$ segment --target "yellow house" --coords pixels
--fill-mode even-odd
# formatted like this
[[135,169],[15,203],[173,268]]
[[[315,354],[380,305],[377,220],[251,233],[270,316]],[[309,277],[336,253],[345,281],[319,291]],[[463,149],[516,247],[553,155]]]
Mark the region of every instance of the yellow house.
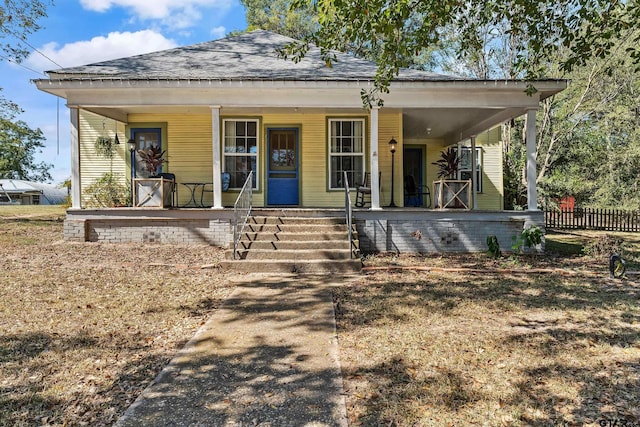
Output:
[[[39,89],[66,99],[71,112],[72,182],[72,217],[91,207],[87,188],[108,171],[125,188],[146,174],[138,151],[154,144],[166,153],[161,172],[174,175],[178,195],[171,208],[196,208],[223,211],[235,204],[242,189],[250,186],[253,207],[287,209],[345,209],[345,182],[352,191],[352,204],[356,204],[357,188],[365,183],[368,191],[361,212],[380,212],[390,207],[418,210],[455,207],[438,199],[436,160],[451,147],[462,161],[453,179],[468,182],[461,206],[468,211],[502,211],[503,205],[501,123],[527,113],[527,134],[530,211],[536,211],[535,166],[535,114],[540,101],[566,88],[565,80],[544,80],[532,82],[538,92],[531,96],[525,94],[526,82],[514,80],[492,81],[466,79],[415,70],[402,70],[392,82],[382,108],[363,109],[361,91],[372,88],[376,64],[336,52],[336,61],[330,69],[314,46],[298,64],[281,58],[276,51],[294,40],[266,31],[257,31],[191,46],[48,72],[49,78],[34,81]],[[99,137],[122,143],[113,145],[113,158],[98,155],[94,145]]]

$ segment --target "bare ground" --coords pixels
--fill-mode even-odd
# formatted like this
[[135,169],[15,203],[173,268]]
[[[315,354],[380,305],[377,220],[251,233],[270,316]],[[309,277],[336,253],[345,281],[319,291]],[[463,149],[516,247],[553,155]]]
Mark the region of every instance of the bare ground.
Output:
[[[436,256],[380,256],[366,258],[366,265],[381,268],[345,285],[334,294],[350,425],[359,426],[535,426],[640,425],[640,285],[635,274],[623,280],[608,279],[606,257],[581,257],[579,248],[599,235],[559,237],[556,243],[572,245],[573,251],[544,257],[504,257],[493,261],[484,255]],[[8,212],[0,207],[0,425],[111,425],[176,352],[231,292],[231,283],[216,267],[222,250],[205,246],[73,244],[61,241],[61,212]],[[638,246],[630,245],[628,253],[634,255]]]
[[215,266],[221,257],[221,249],[201,246],[70,243],[60,241],[62,224],[57,216],[33,217],[0,221],[0,425],[111,425],[230,292],[231,288]]

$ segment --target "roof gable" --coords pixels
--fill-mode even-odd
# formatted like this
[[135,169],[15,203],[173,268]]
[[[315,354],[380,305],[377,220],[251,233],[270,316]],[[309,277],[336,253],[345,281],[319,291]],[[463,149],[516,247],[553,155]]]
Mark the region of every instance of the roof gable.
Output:
[[[312,46],[303,60],[298,63],[278,57],[276,49],[296,40],[275,33],[263,30],[256,30],[248,33],[199,44],[81,66],[48,71],[51,78],[91,78],[137,80],[144,79],[177,80],[199,79],[210,80],[343,80],[347,81],[362,80],[372,80],[376,73],[376,66],[373,62],[356,58],[350,55],[339,52],[334,52],[337,59],[330,69],[321,58],[320,48]],[[400,75],[394,80],[405,81],[432,81],[457,80],[455,77],[415,70],[401,70]]]

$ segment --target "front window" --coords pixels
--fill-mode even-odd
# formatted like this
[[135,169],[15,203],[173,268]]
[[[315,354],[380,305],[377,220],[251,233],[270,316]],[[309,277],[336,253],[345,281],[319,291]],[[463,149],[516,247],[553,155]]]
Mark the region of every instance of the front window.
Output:
[[258,174],[257,167],[258,149],[259,145],[258,138],[258,132],[259,124],[258,120],[251,120],[229,119],[223,121],[223,133],[224,137],[223,146],[223,164],[224,172],[228,172],[230,176],[230,181],[229,188],[234,189],[242,189],[250,170],[253,171],[252,183],[255,190],[257,187],[257,178]]
[[364,145],[365,140],[363,119],[347,120],[331,119],[329,123],[329,189],[339,189],[343,188],[343,172],[347,171],[347,177],[351,187],[355,187],[363,180],[365,162],[364,155]]
[[[472,178],[472,170],[471,147],[463,147],[460,147],[459,155],[460,160],[457,179],[464,180],[468,180]],[[476,147],[476,176],[474,180],[477,192],[482,192],[482,150],[480,147]]]

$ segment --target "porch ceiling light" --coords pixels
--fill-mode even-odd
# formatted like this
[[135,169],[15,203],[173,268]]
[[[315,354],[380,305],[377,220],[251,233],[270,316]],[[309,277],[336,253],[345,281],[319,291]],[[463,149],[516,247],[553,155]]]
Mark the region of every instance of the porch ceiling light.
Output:
[[134,152],[136,149],[136,141],[132,138],[127,141],[127,144],[129,148],[130,152]]
[[395,153],[396,151],[397,141],[392,137],[393,138],[389,141],[390,151],[391,153]]

